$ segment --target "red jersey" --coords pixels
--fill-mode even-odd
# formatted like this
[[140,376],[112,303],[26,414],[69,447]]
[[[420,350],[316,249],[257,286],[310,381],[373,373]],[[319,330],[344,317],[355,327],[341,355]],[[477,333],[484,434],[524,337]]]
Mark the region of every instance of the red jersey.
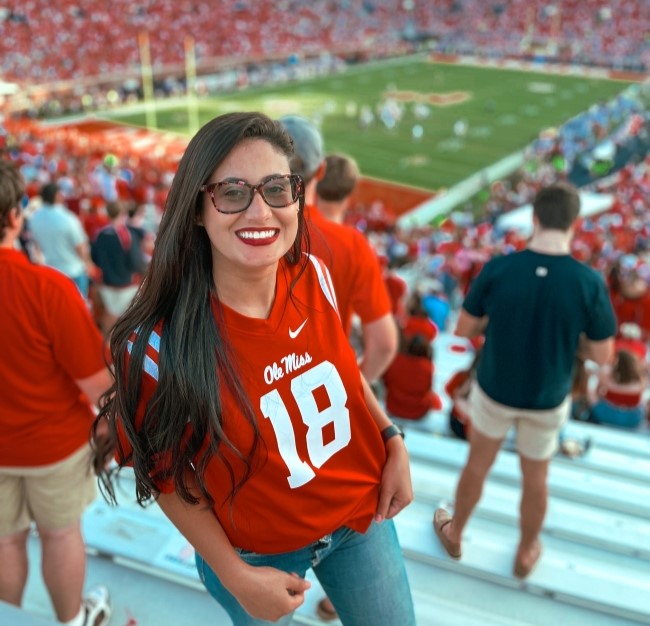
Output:
[[[232,483],[223,460],[212,458],[206,472],[206,484],[215,501],[214,512],[233,546],[262,553],[276,553],[296,550],[345,525],[365,533],[376,511],[381,477],[386,456],[379,430],[367,407],[356,358],[339,319],[329,273],[321,261],[311,256],[305,272],[289,292],[299,268],[279,263],[275,300],[268,319],[249,318],[213,301],[212,312],[230,342],[240,380],[255,415],[263,445],[253,463],[254,471],[231,502],[228,498]],[[253,441],[252,430],[230,390],[222,386],[221,393],[224,433],[244,455]],[[140,408],[142,412],[157,383],[161,323],[149,339]],[[222,450],[240,478],[244,464],[224,445]],[[171,491],[171,485],[160,485],[162,491]]]
[[371,323],[390,313],[392,309],[378,257],[363,234],[354,228],[326,220],[315,207],[305,207],[312,254],[323,260],[331,273],[343,326],[348,333],[353,313],[357,314],[363,324]]
[[396,417],[410,419],[419,419],[425,416],[431,409],[440,409],[442,405],[440,399],[432,389],[434,369],[432,361],[426,357],[398,353],[383,376],[383,381],[386,388],[386,397],[385,401],[387,412]]
[[22,252],[0,248],[0,333],[2,348],[0,359],[0,466],[27,467],[46,465],[61,461],[89,441],[91,424],[94,418],[91,406],[74,381],[92,376],[104,368],[103,340],[76,286],[67,276],[49,267],[31,264]]

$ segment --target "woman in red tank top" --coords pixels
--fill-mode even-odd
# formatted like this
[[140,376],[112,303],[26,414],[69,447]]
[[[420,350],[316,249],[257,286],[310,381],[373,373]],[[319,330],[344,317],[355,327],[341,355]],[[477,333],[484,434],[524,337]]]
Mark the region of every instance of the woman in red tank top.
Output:
[[592,419],[598,423],[629,428],[635,428],[639,426],[645,417],[646,412],[643,397],[648,385],[648,379],[646,368],[634,354],[626,350],[619,350],[616,354],[615,362],[611,367],[607,366],[603,368],[599,375],[598,385],[596,390],[597,398],[592,408]]

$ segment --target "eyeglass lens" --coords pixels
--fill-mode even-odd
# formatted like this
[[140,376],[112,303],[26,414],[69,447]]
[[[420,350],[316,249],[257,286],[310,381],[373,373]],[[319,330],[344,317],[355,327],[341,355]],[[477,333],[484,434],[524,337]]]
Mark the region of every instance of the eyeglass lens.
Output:
[[242,181],[222,182],[216,185],[213,191],[216,207],[225,212],[236,212],[248,207],[252,201],[255,189],[257,189],[264,200],[270,206],[276,208],[286,207],[296,201],[298,195],[296,181],[290,176],[283,176],[270,179],[257,186],[251,185]]

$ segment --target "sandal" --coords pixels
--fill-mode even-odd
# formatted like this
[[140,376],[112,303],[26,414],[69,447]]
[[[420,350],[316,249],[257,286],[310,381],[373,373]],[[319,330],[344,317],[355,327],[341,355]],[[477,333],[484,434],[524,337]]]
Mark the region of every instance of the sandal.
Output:
[[435,532],[439,539],[442,546],[450,557],[457,560],[461,558],[462,554],[461,545],[450,541],[444,533],[443,530],[453,519],[450,513],[443,508],[439,508],[435,512],[433,520],[433,524]]

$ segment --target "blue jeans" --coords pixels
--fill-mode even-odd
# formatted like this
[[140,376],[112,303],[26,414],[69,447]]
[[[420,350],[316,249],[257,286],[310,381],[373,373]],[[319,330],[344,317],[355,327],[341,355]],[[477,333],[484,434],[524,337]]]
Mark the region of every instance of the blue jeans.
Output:
[[[255,566],[269,566],[304,577],[308,569],[312,568],[323,588],[335,607],[344,626],[415,626],[414,608],[404,563],[393,522],[387,519],[380,524],[372,523],[365,535],[344,527],[318,541],[294,552],[266,555],[237,549],[243,561]],[[199,575],[209,593],[222,605],[236,626],[258,626],[272,624],[267,621],[254,619],[244,611],[237,600],[223,586],[205,561],[197,552],[196,562]],[[292,614],[274,623],[277,626],[287,626],[291,622]]]

